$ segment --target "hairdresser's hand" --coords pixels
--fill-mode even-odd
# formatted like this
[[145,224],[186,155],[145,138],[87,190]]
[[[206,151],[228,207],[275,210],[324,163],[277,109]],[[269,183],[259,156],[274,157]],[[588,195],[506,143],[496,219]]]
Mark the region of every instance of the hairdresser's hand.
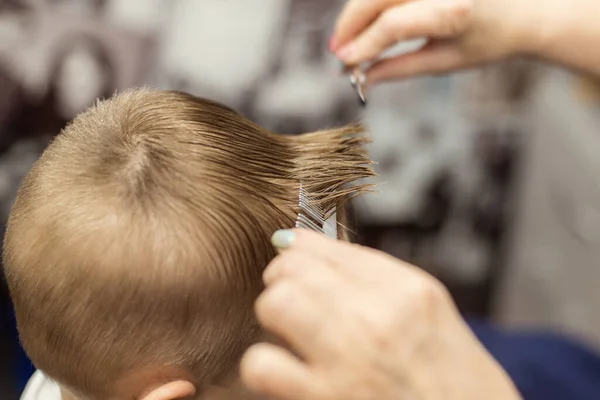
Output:
[[533,0],[349,0],[339,18],[329,47],[341,60],[350,65],[375,59],[387,48],[401,41],[426,37],[431,39],[423,49],[415,53],[376,63],[367,74],[368,83],[423,74],[434,74],[468,67],[518,54],[530,54],[600,73],[600,52],[594,51],[600,44],[600,31],[596,19],[600,8],[597,0],[556,0],[541,3]]
[[460,317],[445,289],[435,279],[418,269],[380,252],[333,240],[309,231],[286,231],[275,234],[282,252],[267,268],[264,277],[267,288],[255,306],[260,323],[290,346],[294,354],[284,348],[269,344],[257,344],[249,350],[242,361],[242,377],[246,385],[260,394],[283,400],[347,400],[351,399],[462,400],[512,400],[520,398],[507,376],[480,344]]

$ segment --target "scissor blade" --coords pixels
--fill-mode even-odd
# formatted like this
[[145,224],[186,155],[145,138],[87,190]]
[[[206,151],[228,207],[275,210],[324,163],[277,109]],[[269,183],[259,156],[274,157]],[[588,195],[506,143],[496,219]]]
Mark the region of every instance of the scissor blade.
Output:
[[350,80],[352,85],[356,92],[362,106],[366,106],[367,102],[365,90],[365,84],[366,78],[363,71],[358,67],[354,67],[350,76]]

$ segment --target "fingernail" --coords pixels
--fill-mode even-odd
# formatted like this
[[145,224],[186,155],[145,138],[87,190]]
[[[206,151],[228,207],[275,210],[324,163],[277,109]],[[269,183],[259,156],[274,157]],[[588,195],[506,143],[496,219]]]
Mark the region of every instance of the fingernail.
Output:
[[352,43],[343,47],[338,51],[337,50],[336,55],[340,60],[344,61],[348,61],[348,58],[352,55],[353,49]]
[[292,245],[296,238],[296,233],[291,230],[278,230],[273,234],[271,238],[271,242],[273,246],[279,249],[287,249]]
[[329,51],[332,53],[334,53],[337,49],[339,45],[337,39],[333,34],[330,38],[328,46]]

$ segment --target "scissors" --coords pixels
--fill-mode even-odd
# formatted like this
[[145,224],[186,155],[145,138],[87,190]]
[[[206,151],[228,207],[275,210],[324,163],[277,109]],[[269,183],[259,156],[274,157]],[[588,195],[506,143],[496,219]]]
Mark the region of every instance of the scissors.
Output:
[[351,67],[350,80],[353,87],[357,94],[359,99],[362,106],[366,106],[367,102],[365,90],[366,77],[362,69],[358,66]]

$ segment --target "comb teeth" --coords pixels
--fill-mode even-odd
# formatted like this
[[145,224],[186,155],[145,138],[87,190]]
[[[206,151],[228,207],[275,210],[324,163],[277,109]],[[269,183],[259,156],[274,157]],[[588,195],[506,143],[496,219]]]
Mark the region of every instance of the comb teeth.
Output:
[[299,207],[305,212],[313,219],[321,224],[324,222],[324,211],[309,198],[304,188],[301,187],[299,195]]
[[299,193],[298,205],[300,209],[300,213],[298,214],[295,226],[297,228],[307,229],[323,233],[330,237],[337,238],[337,220],[335,211],[326,221],[325,216],[325,210],[311,199],[305,189],[301,185]]

